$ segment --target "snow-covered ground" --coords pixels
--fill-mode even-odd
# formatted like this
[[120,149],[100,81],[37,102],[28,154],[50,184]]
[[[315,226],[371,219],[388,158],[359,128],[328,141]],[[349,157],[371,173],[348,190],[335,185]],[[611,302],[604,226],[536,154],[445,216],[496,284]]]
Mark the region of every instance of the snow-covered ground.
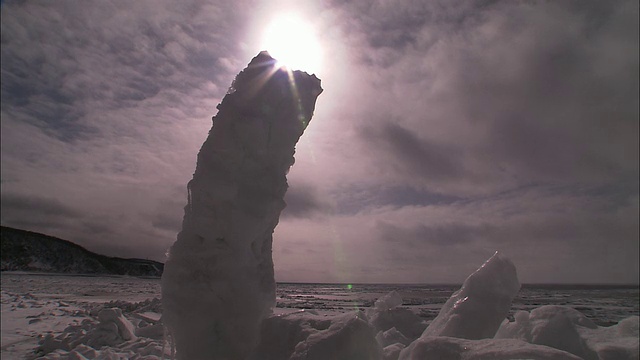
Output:
[[[32,359],[43,355],[47,358],[158,359],[164,354],[169,359],[172,351],[169,342],[164,342],[162,327],[158,325],[161,313],[160,294],[160,280],[123,277],[101,277],[14,273],[2,272],[1,277],[2,327],[1,359]],[[276,314],[291,314],[284,317],[292,322],[297,318],[316,318],[318,325],[337,314],[365,310],[374,308],[375,300],[394,290],[402,297],[402,308],[409,310],[426,324],[430,323],[458,286],[396,285],[278,284]],[[501,331],[502,335],[511,339],[494,340],[505,349],[518,345],[510,334],[518,331],[513,315],[518,311],[530,311],[545,305],[565,305],[578,309],[599,327],[580,327],[581,337],[595,344],[598,339],[612,343],[618,342],[622,348],[637,348],[638,340],[620,335],[637,331],[637,318],[625,321],[626,331],[615,327],[605,328],[633,315],[638,315],[638,288],[567,286],[529,287],[524,286],[514,300],[510,313],[511,325]],[[520,325],[533,323],[546,315],[538,310],[527,317],[525,313],[517,315]],[[375,337],[383,344],[397,340],[399,334],[389,329]],[[480,344],[466,340],[451,340],[446,344],[434,344],[438,346],[458,346],[470,348]],[[432,345],[442,339],[426,338],[413,347]],[[115,311],[100,312],[112,308],[120,309],[122,316]],[[393,343],[388,346],[387,353],[392,353]],[[346,326],[358,325],[342,322]]]
[[[2,334],[0,358],[5,359],[26,359],[36,358],[50,350],[61,348],[69,350],[77,343],[91,343],[95,345],[105,345],[118,342],[118,338],[108,341],[102,341],[109,336],[109,331],[99,331],[99,315],[102,309],[120,308],[128,320],[140,328],[157,323],[160,317],[161,308],[159,297],[160,290],[159,279],[147,279],[123,277],[104,277],[14,273],[3,272],[1,290]],[[143,336],[139,339],[140,344],[154,343],[161,348],[163,331],[159,330],[159,341],[148,341]],[[152,327],[145,330],[149,333]]]

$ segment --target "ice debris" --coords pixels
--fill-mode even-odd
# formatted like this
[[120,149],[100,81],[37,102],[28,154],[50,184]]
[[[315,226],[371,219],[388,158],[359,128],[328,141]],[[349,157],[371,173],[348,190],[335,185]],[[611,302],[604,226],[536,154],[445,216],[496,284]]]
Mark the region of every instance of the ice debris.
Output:
[[84,319],[75,321],[58,334],[48,333],[39,340],[40,345],[34,350],[39,359],[47,360],[60,359],[118,359],[157,360],[170,355],[168,348],[164,344],[163,333],[163,327],[160,321],[159,308],[160,300],[156,298],[136,303],[118,301],[122,308],[111,306],[117,302],[87,305],[90,309],[83,312]]
[[396,291],[392,291],[387,294],[383,296],[375,301],[374,306],[375,310],[380,311],[387,311],[395,308],[401,305],[403,301],[401,295]]
[[472,340],[442,336],[423,336],[401,351],[398,360],[449,359],[454,360],[479,360],[483,359],[500,360],[526,359],[537,360],[582,360],[579,357],[550,347],[530,344],[523,341],[511,339],[494,339]]
[[81,324],[68,326],[63,333],[55,337],[50,334],[44,337],[37,351],[39,353],[46,354],[59,349],[70,351],[80,345],[84,345],[98,349],[104,346],[115,346],[127,341],[136,339],[135,330],[135,326],[127,319],[124,316],[121,309],[117,308],[107,308],[99,312],[98,317],[99,322],[96,324],[92,319],[84,319]]
[[[361,359],[365,360],[482,359],[496,359],[573,360],[582,359],[617,360],[638,360],[640,317],[630,317],[611,327],[599,327],[575,309],[559,306],[544,306],[528,312],[520,311],[515,314],[515,321],[511,322],[505,318],[494,338],[474,340],[453,336],[420,335],[426,324],[418,317],[409,315],[411,310],[403,306],[400,294],[393,292],[381,297],[371,309],[332,316],[320,315],[314,311],[300,311],[283,315],[273,315],[262,321],[260,342],[246,360],[270,360]],[[86,318],[81,323],[70,326],[59,336],[48,335],[41,341],[40,352],[44,360],[101,359],[158,360],[171,357],[170,347],[162,340],[156,303],[122,304],[136,312],[120,311],[108,307],[94,314],[101,322]],[[510,273],[511,266],[496,266],[490,263],[511,264],[505,257],[494,257],[476,272],[475,280],[465,282],[466,290],[478,285],[480,279],[491,274],[499,279],[502,272]],[[495,311],[495,305],[486,301],[476,301],[473,311]],[[462,328],[466,321],[473,325],[478,320],[470,317],[471,312],[457,318],[465,322],[456,324]],[[508,275],[501,286],[513,290],[514,280]],[[130,334],[133,325],[136,338],[125,341],[121,328]],[[457,316],[456,312],[443,308],[443,314]],[[459,291],[452,295],[452,299],[459,299]],[[145,336],[147,331],[158,340]],[[471,290],[465,296],[478,295]]]
[[134,325],[128,320],[124,316],[121,309],[117,308],[109,308],[107,309],[103,309],[98,315],[98,319],[100,322],[100,324],[110,324],[112,323],[116,325],[116,333],[122,340],[126,341],[133,340],[136,338]]
[[382,350],[375,338],[375,329],[370,325],[364,312],[357,311],[330,317],[310,314],[304,311],[283,315],[273,316],[265,320],[263,324],[261,341],[250,358],[252,360],[324,360],[328,359],[339,360],[382,360]]
[[563,306],[549,305],[534,309],[530,313],[526,311],[520,311],[516,313],[514,322],[504,321],[494,338],[501,339],[519,339],[529,343],[548,346],[568,352],[586,360],[611,359],[638,359],[639,355],[638,348],[638,316],[630,317],[611,327],[599,327],[577,310]]
[[296,345],[294,353],[290,356],[289,360],[324,360],[328,359],[341,360],[380,360],[382,350],[376,341],[374,329],[368,323],[366,317],[363,312],[359,311],[354,313],[349,313],[336,318],[326,330],[321,330],[313,333],[303,342]]

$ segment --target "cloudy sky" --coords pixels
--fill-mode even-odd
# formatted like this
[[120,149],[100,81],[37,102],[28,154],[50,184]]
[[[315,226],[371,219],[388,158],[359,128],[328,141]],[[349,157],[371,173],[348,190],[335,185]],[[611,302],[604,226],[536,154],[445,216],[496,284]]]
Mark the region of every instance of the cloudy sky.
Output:
[[187,183],[193,175],[197,153],[211,126],[211,118],[235,75],[258,53],[265,28],[280,12],[295,11],[314,29],[322,46],[322,63],[316,72],[325,90],[318,99],[315,116],[297,146],[296,163],[289,174],[288,206],[274,235],[274,259],[278,281],[443,283],[461,281],[498,249],[515,262],[522,282],[639,283],[638,164],[639,102],[638,1],[507,1],[339,0],[294,2],[249,0],[209,1],[3,1],[1,15],[1,224],[62,237],[104,254],[162,260],[181,226]]

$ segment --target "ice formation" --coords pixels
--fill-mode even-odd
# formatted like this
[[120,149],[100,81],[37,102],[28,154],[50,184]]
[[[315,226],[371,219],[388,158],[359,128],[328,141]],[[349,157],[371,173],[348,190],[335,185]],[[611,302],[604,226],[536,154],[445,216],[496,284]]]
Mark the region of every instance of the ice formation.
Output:
[[423,336],[446,336],[473,340],[489,338],[493,337],[508,313],[513,299],[521,288],[517,277],[516,268],[510,260],[497,252],[465,280],[462,286],[445,304],[436,318],[424,331]]
[[261,51],[235,79],[229,92],[218,106],[219,112],[213,119],[214,124],[198,155],[195,173],[188,186],[188,204],[185,209],[182,230],[170,250],[162,279],[163,319],[175,339],[178,359],[244,359],[258,342],[261,321],[271,313],[275,303],[275,287],[272,256],[272,234],[284,205],[283,197],[287,189],[286,173],[294,161],[294,147],[312,117],[317,96],[322,92],[319,79],[303,72],[274,67],[276,61],[267,53]]

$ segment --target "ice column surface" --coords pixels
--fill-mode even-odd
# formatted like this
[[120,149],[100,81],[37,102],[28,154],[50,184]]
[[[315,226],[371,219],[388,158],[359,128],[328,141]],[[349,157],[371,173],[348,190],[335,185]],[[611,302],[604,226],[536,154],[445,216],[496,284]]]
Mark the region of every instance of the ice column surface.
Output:
[[272,235],[285,204],[283,200],[287,187],[286,175],[294,160],[295,145],[311,119],[317,97],[322,91],[319,78],[303,72],[274,67],[275,60],[262,51],[235,79],[228,93],[219,105],[212,128],[198,155],[195,173],[188,186],[188,199],[181,231],[169,252],[162,279],[163,320],[175,339],[178,360],[216,359],[244,359],[258,342],[260,322],[270,314],[275,304],[275,286],[272,253]]
[[446,336],[473,340],[493,338],[501,324],[506,317],[511,307],[512,301],[520,289],[520,285],[514,264],[506,257],[497,252],[465,280],[461,288],[451,296],[442,308],[437,316],[421,336]]

